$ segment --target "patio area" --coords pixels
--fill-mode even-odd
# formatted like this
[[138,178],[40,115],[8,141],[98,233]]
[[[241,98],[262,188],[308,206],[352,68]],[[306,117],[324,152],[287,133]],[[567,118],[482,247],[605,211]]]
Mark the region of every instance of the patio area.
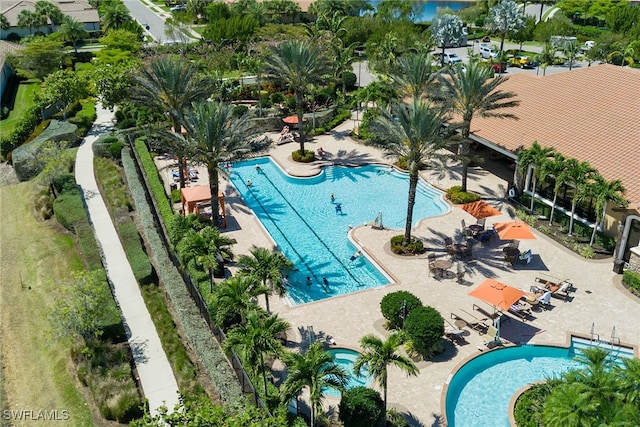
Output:
[[[636,325],[640,323],[639,301],[622,288],[619,277],[612,272],[612,260],[590,261],[570,252],[534,230],[535,239],[520,241],[520,252],[531,251],[532,257],[529,263],[506,264],[504,248],[510,243],[494,236],[487,242],[476,241],[469,259],[451,259],[444,244],[445,236],[457,243],[467,242],[460,223],[474,224],[477,219],[457,206],[450,213],[421,221],[412,234],[423,240],[427,251],[424,255],[407,257],[393,254],[389,247],[389,239],[403,231],[360,226],[353,229],[350,235],[396,280],[392,285],[293,307],[275,297],[270,298],[271,309],[292,324],[289,339],[300,345],[303,339],[297,331],[311,325],[318,336],[331,336],[339,346],[357,349],[360,338],[367,334],[387,335],[378,303],[386,293],[403,290],[413,293],[426,305],[434,307],[452,324],[455,320],[451,315],[468,313],[480,319],[487,316],[475,307],[492,307],[467,294],[486,279],[490,278],[527,292],[539,277],[556,283],[566,279],[576,288],[565,300],[553,298],[546,310],[533,308],[526,320],[512,314],[501,326],[501,337],[505,342],[537,344],[565,344],[567,330],[588,335],[593,323],[597,334],[607,338],[615,325],[617,337],[624,343],[640,345],[640,340]],[[483,334],[469,327],[463,327],[462,339],[446,343],[446,352],[431,360],[419,362],[420,375],[408,379],[395,368],[389,368],[388,405],[406,413],[415,421],[413,425],[438,426],[441,419],[441,392],[452,371],[465,359],[487,349]],[[290,153],[298,147],[297,142],[275,146],[268,154],[292,175],[309,176],[317,174],[324,164],[338,163],[352,165],[375,162],[387,163],[378,150],[355,142],[348,135],[354,126],[355,120],[349,120],[327,135],[316,137],[306,143],[305,148],[315,151],[322,146],[325,153],[324,159],[311,164],[299,164],[291,160]],[[273,243],[255,217],[244,204],[232,185],[225,181],[219,186],[225,197],[229,227],[223,232],[239,242],[233,247],[236,254],[246,254],[254,246],[272,248]],[[482,195],[483,199],[501,214],[486,218],[485,228],[491,230],[493,223],[513,221],[514,208],[505,200],[508,182],[478,167],[469,168],[469,189]],[[443,190],[460,182],[460,169],[451,164],[438,170],[423,171],[422,178]],[[429,253],[437,259],[451,261],[448,270],[454,273],[435,278],[429,271]],[[328,398],[326,407],[338,405],[338,398]],[[206,175],[200,171],[198,185],[206,185]],[[457,273],[462,269],[464,273],[461,280]]]

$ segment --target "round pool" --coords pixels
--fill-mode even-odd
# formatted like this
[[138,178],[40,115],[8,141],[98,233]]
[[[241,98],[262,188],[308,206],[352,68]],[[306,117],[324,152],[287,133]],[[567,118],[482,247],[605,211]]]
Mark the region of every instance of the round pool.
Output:
[[[355,361],[361,354],[356,351],[344,348],[334,348],[327,351],[331,354],[331,355],[334,362],[346,371],[348,376],[348,383],[346,388],[349,389],[360,386],[369,386],[373,380],[366,369],[362,369],[359,376],[354,373],[353,368]],[[326,396],[340,397],[340,393],[333,389],[329,389],[325,391]]]
[[573,348],[546,346],[531,346],[527,345],[494,350],[481,355],[464,364],[451,378],[446,394],[446,418],[449,427],[464,427],[509,426],[508,411],[510,401],[516,391],[528,384],[559,376],[566,371],[580,367],[580,363],[574,360],[575,354]]

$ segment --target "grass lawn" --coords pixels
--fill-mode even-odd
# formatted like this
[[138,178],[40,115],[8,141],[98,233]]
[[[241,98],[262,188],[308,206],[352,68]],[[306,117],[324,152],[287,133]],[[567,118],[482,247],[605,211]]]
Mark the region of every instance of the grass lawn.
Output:
[[[9,409],[22,410],[66,410],[70,418],[61,424],[73,426],[102,425],[103,421],[94,417],[72,369],[68,341],[55,338],[48,315],[55,307],[55,303],[60,287],[71,279],[71,271],[80,269],[82,264],[75,251],[72,238],[35,219],[31,213],[30,206],[36,187],[32,181],[0,188],[0,202],[2,217],[0,228],[0,275],[2,282],[0,289],[0,330],[3,370],[2,387],[8,402]],[[19,425],[45,424],[40,420]]]
[[34,95],[40,92],[40,82],[37,80],[27,80],[19,84],[13,108],[8,117],[0,122],[0,136],[4,136],[10,133],[14,128],[17,122],[21,119],[24,112],[34,104]]

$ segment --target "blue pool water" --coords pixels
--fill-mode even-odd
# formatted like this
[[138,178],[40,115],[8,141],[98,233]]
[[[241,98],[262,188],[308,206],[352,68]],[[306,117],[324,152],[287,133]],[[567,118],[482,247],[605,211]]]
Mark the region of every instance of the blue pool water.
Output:
[[[361,370],[361,375],[357,376],[353,371],[353,366],[357,358],[360,354],[358,352],[347,349],[337,348],[328,350],[336,364],[344,369],[348,374],[348,384],[346,388],[349,389],[360,386],[369,386],[373,380],[366,369]],[[340,393],[332,388],[325,391],[326,395],[336,397],[340,397]]]
[[[234,164],[231,175],[231,181],[274,240],[279,248],[294,264],[296,269],[289,276],[288,296],[293,304],[306,303],[388,284],[391,280],[364,255],[350,261],[357,248],[348,239],[349,226],[355,227],[372,222],[381,211],[384,227],[402,229],[405,223],[409,182],[407,175],[383,166],[373,165],[354,168],[337,166],[328,166],[317,176],[309,178],[296,178],[286,175],[269,157]],[[443,193],[420,180],[417,192],[413,216],[414,226],[420,219],[439,215],[448,211],[449,207],[443,198]],[[311,285],[307,285],[306,277],[311,277]],[[322,277],[327,278],[327,284],[323,283]],[[335,211],[338,204],[342,212]],[[250,179],[252,186],[246,185]]]
[[[585,348],[582,343],[575,342],[570,348],[543,346],[522,346],[500,349],[485,353],[471,360],[459,369],[451,378],[446,396],[446,416],[449,427],[484,427],[488,426],[509,427],[508,412],[509,403],[515,392],[526,385],[552,377],[556,377],[565,372],[583,366],[574,359],[579,348]],[[617,357],[633,357],[633,351],[617,353]]]

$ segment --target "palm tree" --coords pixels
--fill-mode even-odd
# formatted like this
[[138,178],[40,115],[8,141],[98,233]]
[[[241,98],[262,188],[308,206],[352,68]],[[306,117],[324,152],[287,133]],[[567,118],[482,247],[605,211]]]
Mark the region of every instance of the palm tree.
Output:
[[255,311],[248,313],[246,324],[233,329],[227,335],[227,339],[224,343],[225,349],[234,349],[241,357],[245,366],[248,365],[256,375],[258,370],[262,373],[264,389],[264,396],[266,399],[268,395],[267,388],[267,380],[265,359],[271,356],[280,356],[284,349],[278,337],[290,329],[290,324],[276,315],[264,317],[260,312]]
[[547,75],[546,74],[546,68],[554,63],[555,59],[556,52],[556,48],[550,43],[546,43],[542,50],[542,52],[537,56],[537,60],[540,64],[543,70],[543,76]]
[[578,43],[569,43],[565,46],[564,53],[565,57],[569,60],[569,71],[573,70],[572,69],[573,64],[576,58],[580,52],[580,47],[576,44]]
[[399,87],[399,91],[402,96],[408,96],[414,98],[420,98],[426,96],[429,86],[434,83],[439,74],[438,73],[439,68],[435,63],[431,55],[427,53],[421,52],[404,55],[398,59],[396,65],[391,71],[389,76],[394,84]]
[[101,9],[102,13],[101,14],[103,32],[109,32],[107,31],[121,28],[133,22],[133,19],[130,14],[129,11],[123,3],[119,2],[108,2]]
[[542,176],[553,176],[554,178],[553,200],[549,220],[549,226],[553,226],[553,220],[558,194],[563,185],[567,184],[565,172],[567,169],[567,159],[560,153],[554,153],[553,159],[543,164],[542,168],[543,168]]
[[[132,92],[130,98],[133,102],[150,107],[156,111],[167,115],[176,133],[180,133],[185,112],[194,102],[206,99],[212,92],[213,88],[209,79],[199,75],[197,68],[189,62],[178,59],[168,59],[163,58],[154,61],[138,75],[134,77]],[[178,145],[171,147],[177,156],[181,164],[185,153],[185,147]],[[179,164],[180,189],[185,187],[184,168]]]
[[[241,159],[251,152],[250,141],[255,134],[255,130],[250,127],[248,113],[239,118],[233,118],[233,110],[230,105],[213,101],[202,101],[194,104],[192,109],[188,110],[184,118],[184,126],[187,132],[186,142],[187,152],[197,163],[206,164],[211,195],[212,224],[217,227],[220,223],[219,200],[219,175],[223,164]],[[178,139],[183,137],[174,134]]]
[[595,199],[595,209],[596,217],[590,241],[590,246],[593,246],[598,226],[601,225],[604,219],[608,202],[612,202],[620,206],[627,206],[628,203],[624,197],[625,189],[620,179],[618,180],[607,181],[605,178],[598,174],[593,178],[593,182],[589,186],[589,192]]
[[287,377],[281,387],[282,397],[282,402],[286,404],[292,399],[297,397],[301,390],[308,386],[310,395],[311,413],[311,427],[315,426],[316,411],[324,399],[326,389],[344,390],[347,384],[347,373],[334,362],[330,354],[323,349],[323,345],[318,342],[313,342],[304,354],[290,352],[283,355],[282,359],[287,369]]
[[573,227],[576,205],[584,193],[586,183],[591,179],[596,170],[590,166],[588,162],[580,162],[575,159],[571,158],[567,160],[567,168],[564,174],[563,179],[574,187],[574,194],[572,198],[572,203],[568,235],[572,236]]
[[304,157],[303,100],[308,86],[315,83],[320,83],[325,75],[329,74],[331,68],[329,62],[320,46],[313,44],[306,40],[288,40],[271,48],[271,55],[265,59],[266,73],[274,79],[284,81],[294,93],[296,97],[296,106],[298,122],[298,132],[300,136],[300,154]]
[[27,27],[30,29],[30,33],[33,34],[33,29],[43,24],[42,17],[35,13],[25,9],[19,12],[17,18],[17,27]]
[[79,41],[84,39],[84,38],[88,37],[88,32],[84,29],[84,25],[80,22],[69,16],[65,16],[61,25],[59,31],[65,41],[71,42],[74,48],[75,53],[77,53],[77,45]]
[[201,230],[204,226],[201,221],[201,217],[194,214],[183,215],[179,214],[175,214],[169,228],[169,241],[174,247],[185,237],[188,232]]
[[358,44],[355,42],[345,47],[344,43],[341,39],[336,37],[335,41],[332,45],[332,54],[334,77],[337,80],[341,82],[343,96],[346,96],[346,72],[352,72],[352,64],[355,58],[354,56],[354,52]]
[[529,168],[532,168],[532,179],[530,212],[534,212],[534,206],[537,182],[543,180],[545,171],[545,164],[549,162],[554,153],[554,148],[550,147],[543,147],[536,141],[534,141],[530,149],[523,149],[519,152],[517,161],[520,169],[523,174],[526,174]]
[[41,17],[44,23],[49,25],[49,33],[53,33],[53,25],[59,25],[62,23],[65,16],[61,10],[57,5],[52,2],[45,0],[38,0],[35,4],[35,13]]
[[445,110],[427,101],[414,98],[411,102],[404,104],[395,104],[392,108],[392,113],[381,109],[381,115],[377,116],[371,124],[371,128],[380,138],[376,143],[388,156],[406,158],[409,172],[409,189],[407,213],[403,245],[410,244],[411,238],[412,218],[416,192],[420,171],[435,158],[439,157],[438,151],[447,145],[443,132],[443,126],[446,122],[445,115]]
[[269,300],[268,296],[275,290],[277,294],[281,296],[286,294],[287,290],[282,281],[282,275],[284,271],[293,268],[293,263],[283,255],[280,251],[276,250],[271,251],[265,248],[255,248],[250,251],[251,256],[243,255],[238,258],[237,264],[242,273],[252,275],[260,281],[264,288],[269,290],[265,293],[266,311],[270,313]]
[[370,374],[374,377],[383,391],[384,409],[385,418],[386,420],[388,367],[391,365],[396,366],[410,376],[414,376],[418,374],[419,370],[410,359],[398,353],[398,349],[402,342],[400,335],[397,333],[393,333],[384,341],[371,334],[363,337],[360,341],[360,345],[364,351],[356,360],[354,366],[354,374],[359,375],[362,369],[366,368]]
[[217,325],[224,329],[227,329],[234,325],[240,325],[245,324],[249,313],[256,310],[261,310],[255,301],[256,296],[264,292],[258,281],[254,277],[245,275],[237,275],[222,282],[216,287],[215,292],[212,296],[209,305],[212,317],[215,321]]
[[440,79],[442,86],[442,96],[453,112],[459,115],[462,121],[460,129],[461,137],[458,154],[462,161],[462,191],[467,191],[467,183],[469,156],[470,141],[469,137],[472,120],[474,116],[518,119],[514,114],[499,111],[519,105],[519,101],[513,99],[516,95],[512,92],[504,92],[497,88],[508,78],[501,76],[491,78],[493,71],[476,60],[470,60],[466,66],[466,72],[456,72],[450,71],[447,76]]
[[214,282],[214,274],[218,269],[221,263],[225,259],[232,259],[233,255],[230,246],[235,243],[235,240],[222,235],[217,228],[208,226],[199,231],[192,230],[188,231],[177,246],[177,251],[186,265],[193,260],[196,265],[207,271],[210,283],[210,288],[213,292]]
[[0,30],[7,30],[10,28],[10,24],[8,20],[4,14],[0,13]]

